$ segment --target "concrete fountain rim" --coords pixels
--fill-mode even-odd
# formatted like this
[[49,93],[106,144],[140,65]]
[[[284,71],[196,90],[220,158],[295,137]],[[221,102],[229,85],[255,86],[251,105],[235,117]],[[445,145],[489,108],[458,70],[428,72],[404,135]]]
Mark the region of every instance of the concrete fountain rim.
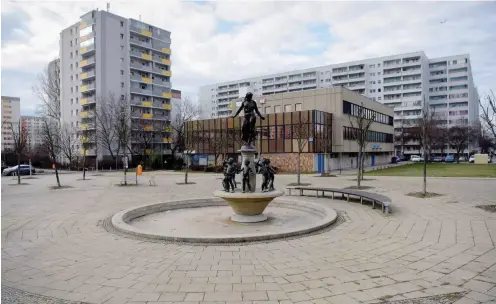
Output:
[[277,207],[290,208],[311,213],[322,215],[320,220],[311,222],[308,226],[269,233],[257,233],[238,235],[224,236],[220,235],[196,236],[184,236],[170,235],[145,231],[129,224],[133,219],[154,213],[163,212],[171,210],[187,208],[197,208],[215,206],[229,206],[224,200],[219,198],[206,198],[200,199],[175,201],[144,205],[127,209],[116,213],[111,219],[111,225],[119,232],[144,239],[159,240],[171,242],[192,243],[244,243],[271,240],[278,240],[286,238],[308,234],[326,228],[336,222],[338,216],[335,210],[327,206],[309,202],[301,202],[293,200],[276,200],[271,203],[271,207]]
[[214,196],[222,198],[233,198],[237,199],[244,198],[274,198],[285,195],[284,194],[284,192],[279,190],[270,191],[266,192],[249,192],[243,193],[239,191],[233,192],[235,193],[228,192],[221,190],[217,190],[213,192]]

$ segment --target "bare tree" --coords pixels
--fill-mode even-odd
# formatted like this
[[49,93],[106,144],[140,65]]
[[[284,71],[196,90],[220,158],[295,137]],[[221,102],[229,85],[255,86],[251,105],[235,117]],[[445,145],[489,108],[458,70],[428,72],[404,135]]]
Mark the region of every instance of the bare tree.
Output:
[[173,138],[174,144],[172,148],[172,155],[174,156],[176,152],[180,152],[184,151],[185,147],[185,123],[199,117],[201,113],[201,108],[197,105],[192,103],[189,97],[185,97],[178,106],[175,115],[172,119],[171,128],[173,132]]
[[364,161],[365,157],[363,157],[365,151],[364,151],[369,141],[369,131],[372,124],[374,122],[375,116],[374,112],[368,110],[364,108],[362,102],[361,106],[356,106],[349,117],[350,124],[353,129],[352,130],[353,136],[358,146],[358,162],[357,183],[357,187],[360,188],[361,186],[361,180],[363,179],[364,165]]
[[78,151],[77,151],[76,147],[78,143],[77,134],[77,130],[73,127],[66,123],[61,126],[60,141],[60,148],[62,153],[69,163],[69,166],[72,166]]
[[135,154],[139,155],[144,166],[146,156],[150,154],[151,150],[153,147],[153,142],[155,138],[155,132],[158,128],[152,121],[148,121],[140,119],[132,121],[132,149]]
[[[307,117],[302,117],[302,113],[307,113],[305,112],[294,112],[298,115],[295,122],[294,119],[292,129],[293,138],[297,143],[297,185],[301,185],[301,153],[304,151],[308,144],[309,138],[311,135],[311,130],[310,132],[311,125],[309,122]],[[296,117],[293,115],[293,119]]]
[[481,118],[483,127],[488,133],[492,135],[492,138],[496,140],[496,98],[492,89],[489,94],[485,98],[485,106],[481,100],[479,100],[480,107],[482,110]]
[[468,147],[470,132],[471,134],[471,127],[468,125],[456,125],[449,128],[449,143],[451,146],[455,148],[457,155],[456,159],[457,163],[459,163],[460,153],[461,153]]
[[18,122],[12,123],[8,123],[8,127],[12,133],[13,143],[13,151],[17,158],[17,176],[18,184],[22,183],[21,182],[20,171],[21,158],[27,151],[27,140],[28,134],[26,128],[22,127],[21,119],[19,119]]
[[113,97],[109,98],[109,102],[115,111],[115,115],[114,126],[117,138],[119,145],[123,150],[123,156],[125,163],[123,171],[124,173],[124,184],[127,185],[127,151],[130,150],[131,138],[132,131],[131,126],[131,117],[130,106],[128,100],[126,96],[118,100]]
[[94,134],[88,130],[88,126],[86,125],[85,129],[82,130],[81,135],[82,135],[81,139],[81,143],[83,159],[82,163],[83,167],[83,180],[85,180],[87,167],[86,164],[86,160],[87,152],[89,148],[89,143],[92,142],[93,137],[94,139]]
[[42,144],[52,160],[55,168],[56,179],[58,187],[61,187],[57,162],[57,157],[60,152],[60,141],[61,129],[60,120],[61,116],[60,99],[61,94],[60,83],[60,60],[54,60],[46,67],[42,73],[38,75],[38,83],[32,87],[33,93],[39,98],[42,103],[40,106],[40,112],[45,119],[42,122],[41,134]]
[[434,137],[433,135],[437,126],[438,122],[435,118],[435,114],[428,105],[427,106],[424,99],[424,106],[422,111],[421,116],[418,120],[416,130],[418,130],[418,134],[421,148],[423,151],[423,156],[424,160],[423,165],[423,185],[422,196],[427,197],[427,164],[428,160],[429,152],[432,149]]
[[120,149],[119,141],[117,139],[117,133],[115,128],[116,110],[113,106],[116,102],[114,93],[110,93],[108,97],[100,97],[98,101],[99,107],[98,111],[95,111],[96,132],[98,135],[98,141],[103,151],[108,151],[110,156],[115,160],[117,170],[118,164],[117,165]]

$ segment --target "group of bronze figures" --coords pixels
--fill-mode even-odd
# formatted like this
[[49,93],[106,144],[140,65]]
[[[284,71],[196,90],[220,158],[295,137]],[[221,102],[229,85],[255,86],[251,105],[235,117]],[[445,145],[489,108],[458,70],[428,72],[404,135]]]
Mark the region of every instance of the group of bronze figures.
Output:
[[235,163],[233,157],[223,161],[224,173],[224,178],[222,184],[224,191],[229,192],[234,192],[234,189],[238,187],[235,178],[236,174],[242,173],[242,192],[245,193],[247,189],[250,193],[252,191],[250,181],[250,175],[258,173],[262,174],[263,178],[262,185],[262,192],[272,191],[275,190],[274,185],[275,174],[275,170],[270,164],[270,159],[259,159],[255,164],[255,173],[251,168],[249,160],[245,160],[243,168],[241,168]]

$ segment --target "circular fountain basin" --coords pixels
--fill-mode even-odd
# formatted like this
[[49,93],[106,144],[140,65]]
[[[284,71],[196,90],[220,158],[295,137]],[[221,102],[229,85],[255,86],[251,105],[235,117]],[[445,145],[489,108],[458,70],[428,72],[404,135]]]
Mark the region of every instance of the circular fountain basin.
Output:
[[268,220],[255,223],[244,223],[231,221],[232,209],[224,200],[216,198],[157,203],[129,209],[116,213],[111,220],[112,226],[118,231],[145,239],[197,243],[231,243],[270,240],[307,234],[327,227],[336,221],[338,215],[333,209],[321,204],[276,199],[267,208],[264,214]]
[[267,216],[263,214],[264,211],[270,202],[275,198],[284,195],[283,191],[274,190],[276,191],[247,193],[237,192],[232,193],[218,190],[213,193],[216,197],[224,199],[229,205],[231,207],[235,214],[231,216],[231,220],[237,222],[250,223],[259,222],[267,220]]

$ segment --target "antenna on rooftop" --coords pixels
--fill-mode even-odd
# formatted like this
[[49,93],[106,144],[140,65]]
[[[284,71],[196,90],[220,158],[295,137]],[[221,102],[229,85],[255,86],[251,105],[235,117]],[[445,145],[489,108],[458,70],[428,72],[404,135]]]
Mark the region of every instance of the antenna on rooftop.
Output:
[[107,12],[111,11],[110,10],[110,2],[107,2]]
[[139,21],[141,21],[141,13],[139,16]]

